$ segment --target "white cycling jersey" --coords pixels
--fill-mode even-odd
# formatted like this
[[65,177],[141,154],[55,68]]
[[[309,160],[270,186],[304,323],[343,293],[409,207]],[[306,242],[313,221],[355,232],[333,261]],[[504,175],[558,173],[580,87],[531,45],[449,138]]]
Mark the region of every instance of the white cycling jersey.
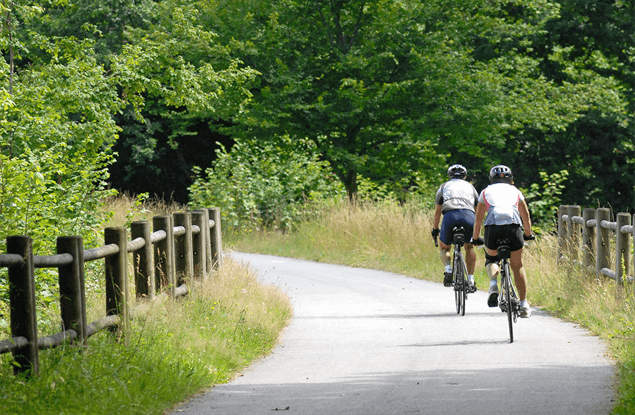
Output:
[[502,225],[517,224],[522,225],[522,220],[518,209],[519,203],[525,200],[523,195],[515,186],[505,183],[494,183],[485,188],[479,196],[479,202],[485,204],[487,209],[487,216],[485,222],[485,226],[492,225]]

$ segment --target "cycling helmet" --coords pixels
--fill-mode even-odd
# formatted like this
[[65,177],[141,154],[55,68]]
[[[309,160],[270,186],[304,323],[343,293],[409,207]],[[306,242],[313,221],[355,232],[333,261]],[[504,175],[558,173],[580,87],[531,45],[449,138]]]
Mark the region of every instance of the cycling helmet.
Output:
[[504,165],[498,165],[493,167],[490,171],[489,175],[491,183],[503,183],[512,184],[513,177],[512,172],[510,168]]
[[455,165],[450,166],[447,173],[450,178],[456,178],[465,179],[467,172],[466,168],[462,165],[458,164],[453,164]]

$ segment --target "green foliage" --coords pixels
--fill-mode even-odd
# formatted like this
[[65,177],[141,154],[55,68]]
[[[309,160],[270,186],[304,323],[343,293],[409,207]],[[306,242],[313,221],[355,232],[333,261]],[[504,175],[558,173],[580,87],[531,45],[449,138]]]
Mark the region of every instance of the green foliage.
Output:
[[[107,166],[112,160],[112,154],[107,151],[116,138],[117,128],[110,115],[122,108],[122,103],[102,66],[96,62],[92,53],[92,42],[68,38],[49,38],[28,31],[29,23],[40,15],[42,8],[38,2],[20,1],[7,4],[8,8],[2,14],[2,24],[7,29],[0,33],[0,47],[8,60],[0,60],[0,83],[2,94],[0,109],[0,190],[2,201],[0,216],[0,240],[3,245],[6,236],[24,234],[33,238],[35,255],[46,255],[54,253],[56,237],[66,235],[81,235],[88,246],[97,244],[98,236],[93,231],[101,222],[98,206],[101,198],[111,192],[106,190]],[[57,278],[51,270],[37,270],[37,296],[40,301],[48,303],[55,299]],[[6,269],[0,273],[0,285],[6,286]],[[0,300],[5,300],[8,293],[0,289]]]
[[612,412],[613,415],[627,415],[635,413],[635,378],[633,375],[635,372],[635,358],[632,359],[621,367],[620,368],[620,383],[619,387],[620,395],[620,399]]
[[225,130],[236,136],[271,140],[286,134],[311,140],[345,186],[350,196],[358,191],[359,176],[395,187],[405,182],[408,188],[413,185],[414,175],[430,179],[445,163],[446,154],[466,161],[477,160],[472,167],[481,168],[495,160],[499,151],[507,147],[509,134],[529,129],[561,131],[587,111],[595,107],[624,116],[625,108],[619,82],[576,67],[571,69],[572,77],[567,83],[555,82],[542,74],[541,60],[533,55],[532,41],[544,33],[545,24],[558,16],[559,4],[541,0],[518,0],[510,2],[471,1],[463,2],[440,0],[421,2],[381,0],[320,3],[306,0],[256,2],[245,0],[231,2],[235,10],[242,10],[239,17],[227,15],[227,1],[212,2],[205,10],[212,27],[236,45],[233,52],[261,74],[250,105],[232,119],[236,124]]
[[567,170],[562,170],[558,173],[554,173],[550,175],[543,171],[539,172],[542,184],[536,183],[532,183],[529,190],[521,189],[524,195],[527,200],[533,224],[534,221],[538,228],[542,228],[546,231],[552,231],[555,229],[558,210],[561,203],[561,196],[565,186],[563,182],[567,180],[568,174]]
[[327,199],[341,193],[341,188],[331,173],[327,162],[319,161],[311,142],[294,143],[287,137],[283,137],[279,146],[270,142],[260,143],[252,141],[237,141],[229,153],[224,147],[217,151],[217,158],[212,167],[206,170],[203,177],[200,167],[195,168],[194,173],[198,176],[190,188],[190,198],[192,206],[220,206],[223,217],[223,227],[230,227],[236,230],[249,229],[275,229],[290,230],[306,213],[305,202],[322,199]]

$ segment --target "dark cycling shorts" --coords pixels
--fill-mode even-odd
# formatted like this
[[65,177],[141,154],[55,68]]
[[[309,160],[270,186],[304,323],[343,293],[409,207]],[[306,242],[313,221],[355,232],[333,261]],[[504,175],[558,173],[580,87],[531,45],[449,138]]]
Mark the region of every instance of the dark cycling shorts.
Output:
[[484,235],[484,240],[485,246],[489,249],[496,250],[500,244],[496,243],[499,241],[505,239],[509,240],[509,244],[511,251],[516,251],[523,248],[524,244],[523,235],[523,231],[520,225],[516,224],[511,224],[509,225],[493,225],[485,226]]
[[443,218],[440,229],[440,240],[445,244],[450,246],[453,242],[453,231],[454,227],[463,227],[465,230],[465,238],[468,243],[473,233],[473,227],[475,220],[475,213],[468,209],[449,210],[443,214]]

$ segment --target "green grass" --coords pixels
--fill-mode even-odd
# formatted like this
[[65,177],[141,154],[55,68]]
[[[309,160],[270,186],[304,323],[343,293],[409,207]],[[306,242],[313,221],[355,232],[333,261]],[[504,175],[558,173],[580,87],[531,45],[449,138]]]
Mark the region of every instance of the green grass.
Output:
[[[432,212],[419,210],[416,206],[391,203],[375,203],[351,208],[345,204],[322,209],[322,214],[313,221],[301,225],[292,233],[264,232],[239,235],[227,235],[225,242],[236,250],[300,258],[316,261],[383,270],[423,279],[442,282],[442,268],[438,253],[430,236]],[[524,262],[528,277],[528,298],[532,305],[540,307],[552,314],[566,320],[578,323],[603,339],[606,343],[619,371],[618,399],[613,414],[635,414],[635,305],[632,285],[623,287],[605,278],[598,279],[570,265],[556,263],[557,240],[552,236],[545,235],[525,249]],[[484,255],[482,250],[477,250],[476,283],[481,288],[488,286],[488,279],[484,269]]]
[[[50,350],[40,351],[40,374],[29,379],[13,375],[10,354],[3,354],[0,364],[0,414],[160,414],[197,392],[218,383],[226,382],[256,358],[268,354],[275,344],[280,332],[287,324],[291,314],[289,299],[273,287],[260,285],[255,276],[240,264],[227,260],[221,270],[197,285],[193,295],[174,301],[163,297],[140,304],[127,332],[120,337],[108,332],[102,332],[88,339],[86,347],[78,347],[67,345]],[[95,304],[90,314],[99,314],[106,301],[102,298],[92,298],[90,303]]]

